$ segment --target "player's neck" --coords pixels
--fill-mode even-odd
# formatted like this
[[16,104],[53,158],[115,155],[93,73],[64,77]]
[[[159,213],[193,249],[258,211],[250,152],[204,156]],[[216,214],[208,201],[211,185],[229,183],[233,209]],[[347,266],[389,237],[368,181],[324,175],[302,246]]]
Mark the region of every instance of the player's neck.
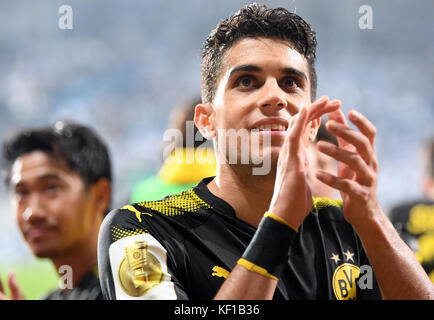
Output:
[[238,218],[256,227],[257,227],[265,212],[269,207],[273,193],[274,188],[275,174],[271,173],[267,175],[252,175],[251,169],[246,166],[241,170],[228,165],[218,165],[216,178],[208,185],[209,190],[214,194],[229,203],[234,209]]
[[86,241],[87,244],[82,246],[78,246],[66,252],[64,252],[60,255],[50,258],[61,276],[66,275],[61,273],[60,274],[61,266],[65,266],[72,271],[72,285],[74,289],[86,275],[97,263],[97,241],[94,239],[90,241]]

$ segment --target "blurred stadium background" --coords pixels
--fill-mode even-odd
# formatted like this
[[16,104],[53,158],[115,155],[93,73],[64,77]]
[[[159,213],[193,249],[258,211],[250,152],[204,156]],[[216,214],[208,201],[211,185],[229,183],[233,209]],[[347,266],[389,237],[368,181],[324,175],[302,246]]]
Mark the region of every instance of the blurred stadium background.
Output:
[[[0,2],[0,139],[21,128],[52,123],[59,119],[71,119],[90,125],[98,131],[109,145],[113,161],[115,182],[113,206],[117,207],[127,202],[133,184],[156,171],[161,163],[160,144],[170,110],[199,92],[200,85],[200,66],[201,44],[220,19],[228,16],[249,1],[231,0],[130,0],[126,1],[102,0],[57,0],[47,1],[16,0]],[[420,182],[421,170],[418,152],[420,143],[434,133],[434,92],[432,88],[434,81],[434,2],[430,0],[361,1],[353,0],[286,0],[261,2],[273,6],[283,6],[300,15],[312,24],[317,33],[318,41],[317,70],[319,79],[318,96],[325,95],[342,100],[344,111],[355,108],[364,113],[378,128],[377,148],[380,165],[379,196],[385,211],[400,200],[421,196]],[[57,283],[56,272],[48,261],[33,258],[17,230],[5,186],[0,185],[0,276],[4,282],[8,270],[15,270],[27,297],[34,300]],[[59,6],[69,4],[73,10],[73,30],[62,30],[58,28]],[[373,30],[359,29],[359,6],[369,4],[373,11]]]

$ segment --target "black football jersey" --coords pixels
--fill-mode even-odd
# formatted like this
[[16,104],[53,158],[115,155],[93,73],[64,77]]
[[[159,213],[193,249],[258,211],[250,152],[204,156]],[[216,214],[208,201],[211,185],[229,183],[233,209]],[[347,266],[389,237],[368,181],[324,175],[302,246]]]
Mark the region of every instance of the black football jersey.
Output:
[[78,284],[78,285],[70,290],[66,291],[62,289],[58,289],[46,295],[43,299],[48,300],[103,300],[103,295],[102,293],[98,276],[98,270],[96,266],[88,272]]
[[[201,181],[197,186],[179,194],[170,196],[158,201],[149,201],[128,205],[113,211],[105,219],[100,230],[98,250],[98,259],[101,285],[105,299],[185,299],[204,300],[213,299],[220,287],[236,264],[255,234],[256,228],[237,218],[234,210],[228,203],[212,194],[206,186],[213,178],[208,178]],[[288,253],[288,263],[279,280],[273,299],[381,299],[381,295],[371,267],[358,237],[351,225],[346,222],[341,211],[342,201],[315,197],[312,209],[302,224]]]

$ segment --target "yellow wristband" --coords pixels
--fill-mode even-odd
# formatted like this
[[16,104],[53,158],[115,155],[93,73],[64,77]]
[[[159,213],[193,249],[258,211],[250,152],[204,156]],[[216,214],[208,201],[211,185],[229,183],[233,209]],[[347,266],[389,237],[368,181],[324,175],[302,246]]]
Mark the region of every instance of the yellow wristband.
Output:
[[296,228],[287,222],[287,221],[280,217],[272,213],[267,211],[264,215],[264,217],[269,217],[279,222],[284,224],[292,229],[297,232],[298,232],[298,228]]

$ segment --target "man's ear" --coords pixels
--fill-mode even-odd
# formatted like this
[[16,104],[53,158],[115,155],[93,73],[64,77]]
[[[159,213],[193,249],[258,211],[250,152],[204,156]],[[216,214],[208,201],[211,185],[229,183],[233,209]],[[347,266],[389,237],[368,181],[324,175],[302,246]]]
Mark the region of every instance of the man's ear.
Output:
[[308,132],[308,138],[309,142],[313,142],[315,139],[319,129],[321,123],[321,119],[320,117],[311,121],[309,125]]
[[208,103],[203,103],[197,105],[195,109],[195,113],[194,120],[196,126],[201,133],[203,137],[207,139],[213,139],[216,135],[216,129],[214,125],[212,119],[213,121],[214,111],[212,105]]
[[101,178],[92,186],[94,190],[95,200],[95,211],[102,214],[103,217],[109,208],[111,199],[111,184],[109,180],[105,178]]
[[433,178],[427,176],[422,179],[422,188],[424,196],[431,200],[432,198],[434,201],[434,179],[431,179]]

